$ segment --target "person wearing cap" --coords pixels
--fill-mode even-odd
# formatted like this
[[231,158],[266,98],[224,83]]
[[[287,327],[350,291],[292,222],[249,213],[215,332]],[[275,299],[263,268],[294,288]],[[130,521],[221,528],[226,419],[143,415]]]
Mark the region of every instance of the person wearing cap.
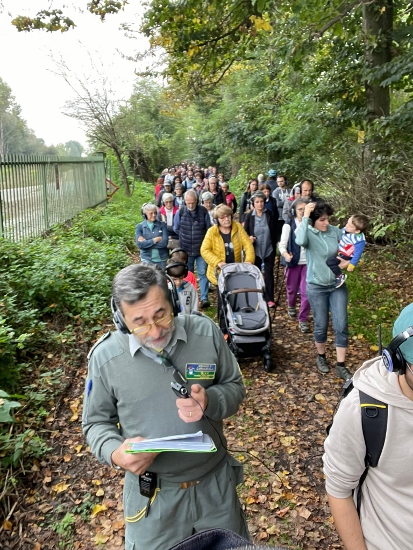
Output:
[[277,181],[277,171],[274,169],[270,169],[268,173],[268,175],[267,179],[264,183],[269,185],[271,189],[271,195],[276,190],[278,186]]
[[[353,379],[354,389],[342,400],[325,444],[325,452],[323,457],[327,496],[336,528],[346,549],[359,550],[411,550],[413,537],[412,522],[413,498],[413,340],[413,302],[403,309],[393,326],[393,339],[381,356],[367,361],[355,372]],[[356,508],[358,483],[365,470],[366,445],[362,427],[361,414],[374,414],[374,404],[363,410],[364,399],[371,402],[371,398],[383,402],[379,407],[388,409],[387,424],[384,443],[377,466],[369,468],[361,489],[360,517]],[[368,394],[360,399],[359,391]]]

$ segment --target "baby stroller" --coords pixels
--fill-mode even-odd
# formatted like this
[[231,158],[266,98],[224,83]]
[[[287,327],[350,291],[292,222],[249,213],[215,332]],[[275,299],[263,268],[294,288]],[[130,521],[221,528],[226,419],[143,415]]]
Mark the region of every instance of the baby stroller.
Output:
[[262,274],[258,267],[252,264],[240,263],[234,263],[223,266],[218,278],[218,317],[219,325],[231,350],[237,358],[248,358],[258,356],[262,356],[264,370],[268,372],[272,370],[270,351],[271,337],[271,324],[267,304],[263,297],[265,288]]

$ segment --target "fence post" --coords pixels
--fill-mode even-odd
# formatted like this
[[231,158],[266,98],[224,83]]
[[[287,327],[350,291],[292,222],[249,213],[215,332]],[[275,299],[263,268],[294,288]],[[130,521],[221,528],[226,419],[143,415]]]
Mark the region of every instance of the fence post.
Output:
[[3,238],[4,234],[3,219],[3,202],[1,192],[0,190],[0,238]]
[[3,238],[4,234],[3,217],[3,202],[2,198],[3,182],[3,174],[2,164],[4,156],[0,154],[0,207],[0,238]]
[[44,163],[40,166],[42,166],[42,170],[43,182],[42,181],[43,187],[43,207],[44,217],[45,229],[43,230],[47,231],[49,227],[48,212],[47,188],[47,170],[48,164]]

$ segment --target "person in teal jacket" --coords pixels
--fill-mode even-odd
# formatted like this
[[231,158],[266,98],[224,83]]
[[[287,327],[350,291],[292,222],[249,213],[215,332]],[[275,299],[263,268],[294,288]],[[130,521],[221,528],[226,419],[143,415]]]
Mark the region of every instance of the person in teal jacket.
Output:
[[[334,212],[333,208],[327,203],[321,201],[316,203],[312,202],[306,205],[302,222],[296,233],[295,242],[306,249],[307,267],[307,296],[313,313],[314,323],[314,337],[317,354],[316,364],[318,371],[324,374],[329,372],[330,368],[326,358],[326,344],[329,319],[329,312],[331,312],[335,341],[337,360],[336,369],[337,375],[346,380],[352,377],[345,365],[345,360],[348,343],[348,317],[347,313],[348,297],[347,289],[345,284],[337,288],[334,274],[326,264],[327,259],[337,253],[341,232],[340,228],[330,225],[329,218]],[[346,268],[349,262],[343,260],[340,264],[341,269]]]

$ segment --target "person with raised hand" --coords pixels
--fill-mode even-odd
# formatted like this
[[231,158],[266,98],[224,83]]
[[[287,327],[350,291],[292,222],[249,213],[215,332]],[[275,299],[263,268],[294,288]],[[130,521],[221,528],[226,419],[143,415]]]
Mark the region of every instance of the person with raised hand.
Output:
[[[345,380],[351,378],[351,374],[345,365],[345,361],[348,344],[348,316],[347,312],[348,298],[348,291],[345,283],[337,288],[334,274],[327,265],[327,259],[337,252],[337,248],[341,233],[341,229],[330,224],[329,217],[334,213],[334,209],[327,203],[320,201],[316,203],[312,201],[306,205],[302,222],[295,235],[295,242],[306,249],[307,269],[306,279],[307,283],[306,290],[308,299],[313,313],[314,325],[314,339],[317,352],[316,365],[318,371],[323,374],[327,374],[330,370],[326,355],[327,332],[330,312],[335,336],[336,358],[337,356],[336,371],[337,375]],[[340,266],[343,270],[350,262],[341,260]]]

